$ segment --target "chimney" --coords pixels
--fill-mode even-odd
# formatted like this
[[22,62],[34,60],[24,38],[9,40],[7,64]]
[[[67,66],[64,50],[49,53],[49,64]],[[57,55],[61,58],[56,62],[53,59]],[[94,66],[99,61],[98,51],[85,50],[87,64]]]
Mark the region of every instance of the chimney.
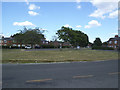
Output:
[[118,35],[115,35],[115,37],[118,37]]

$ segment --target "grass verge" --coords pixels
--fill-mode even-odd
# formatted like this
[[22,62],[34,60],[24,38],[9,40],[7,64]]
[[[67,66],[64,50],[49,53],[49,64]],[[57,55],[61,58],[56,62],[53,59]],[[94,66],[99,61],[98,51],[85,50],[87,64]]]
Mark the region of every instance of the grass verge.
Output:
[[66,62],[81,61],[90,61],[105,60],[111,60],[118,59],[118,54],[117,52],[107,51],[100,51],[96,50],[84,49],[79,50],[67,49],[63,49],[62,51],[58,50],[41,50],[31,51],[27,51],[23,49],[3,49],[2,56],[2,63],[43,63],[48,62],[46,63],[55,62]]

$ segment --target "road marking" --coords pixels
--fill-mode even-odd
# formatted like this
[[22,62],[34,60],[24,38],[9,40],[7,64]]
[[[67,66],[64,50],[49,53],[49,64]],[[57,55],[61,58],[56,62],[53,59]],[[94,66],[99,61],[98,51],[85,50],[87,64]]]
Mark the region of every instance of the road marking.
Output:
[[81,76],[73,76],[73,78],[86,78],[93,77],[93,75],[85,75]]
[[30,80],[26,81],[27,83],[38,82],[43,82],[53,80],[51,79],[42,79],[38,80]]
[[107,73],[110,75],[120,74],[120,72],[113,72],[111,73]]

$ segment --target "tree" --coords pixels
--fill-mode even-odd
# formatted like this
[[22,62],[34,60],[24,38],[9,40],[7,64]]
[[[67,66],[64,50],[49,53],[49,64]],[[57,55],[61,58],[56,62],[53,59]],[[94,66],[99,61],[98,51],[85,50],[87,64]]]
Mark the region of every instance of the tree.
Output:
[[14,38],[14,41],[17,43],[19,43],[21,48],[22,48],[22,44],[24,43],[24,33],[23,35],[20,31],[20,33],[17,33],[10,37]]
[[96,46],[102,46],[102,42],[100,38],[96,38],[93,45]]
[[12,36],[17,43],[20,43],[21,48],[22,46],[22,44],[30,44],[33,48],[35,44],[40,44],[41,40],[44,39],[45,39],[43,34],[43,30],[42,32],[39,28],[32,29],[28,29],[24,27],[24,28],[23,32],[21,29],[20,32],[20,33],[15,34]]
[[63,26],[60,30],[58,30],[56,34],[57,34],[59,39],[61,40],[61,39],[65,42],[70,42],[74,47],[79,46],[83,47],[87,46],[89,41],[88,38],[87,34],[84,34],[83,32],[76,30],[72,30],[72,28],[66,27]]
[[31,44],[31,45],[33,49],[35,44],[40,44],[41,40],[44,39],[45,39],[43,34],[41,33],[39,29],[32,29],[34,30],[29,30],[24,33],[24,43],[27,44]]

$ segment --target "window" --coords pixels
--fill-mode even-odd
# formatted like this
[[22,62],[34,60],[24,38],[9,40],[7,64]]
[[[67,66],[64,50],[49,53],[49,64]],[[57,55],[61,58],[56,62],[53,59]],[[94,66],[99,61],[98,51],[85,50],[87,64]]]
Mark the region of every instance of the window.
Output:
[[4,43],[7,43],[7,40],[4,40]]
[[16,43],[15,39],[14,41],[13,39],[13,43]]
[[13,44],[13,46],[18,46],[15,44]]
[[21,45],[24,46],[26,45]]
[[109,41],[109,44],[112,44],[112,41]]
[[117,44],[117,41],[114,41],[115,44]]
[[109,47],[111,47],[110,45]]

